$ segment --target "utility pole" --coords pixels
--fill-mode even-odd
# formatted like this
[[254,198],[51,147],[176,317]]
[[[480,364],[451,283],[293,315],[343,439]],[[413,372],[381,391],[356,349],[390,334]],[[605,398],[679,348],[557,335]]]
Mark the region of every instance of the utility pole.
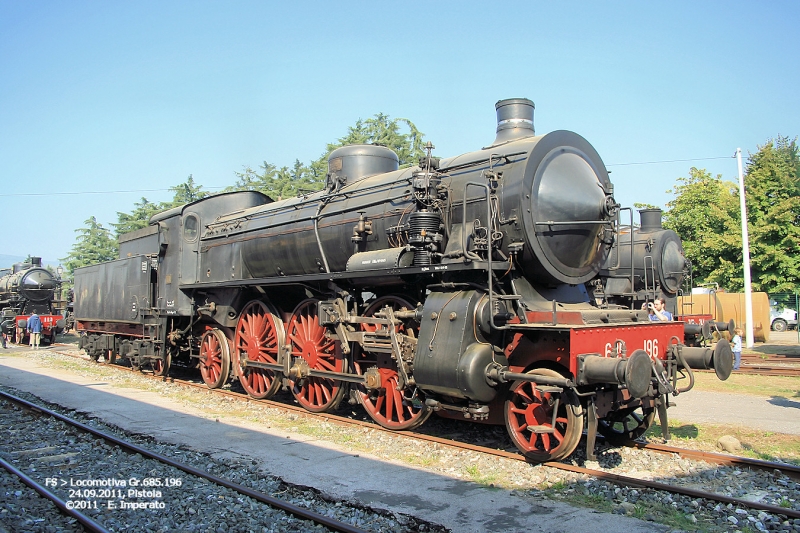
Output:
[[752,297],[749,244],[747,214],[746,214],[745,191],[743,177],[743,169],[742,164],[741,149],[737,147],[736,152],[738,167],[739,191],[742,233],[743,251],[744,288],[745,294],[746,346],[751,349],[754,344]]

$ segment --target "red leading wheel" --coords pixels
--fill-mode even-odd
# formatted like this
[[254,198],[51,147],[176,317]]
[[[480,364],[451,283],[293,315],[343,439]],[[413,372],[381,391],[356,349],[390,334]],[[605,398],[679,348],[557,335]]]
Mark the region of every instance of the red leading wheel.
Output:
[[[583,429],[583,414],[579,402],[566,392],[553,392],[539,389],[533,382],[517,381],[512,385],[505,406],[505,417],[507,430],[518,449],[529,459],[536,462],[544,462],[558,460],[569,456],[578,445]],[[535,369],[528,373],[556,377],[563,377],[551,369]],[[553,421],[553,411],[557,401],[558,408],[554,426]]]
[[[372,419],[385,428],[395,430],[408,430],[419,426],[430,416],[431,411],[423,406],[424,398],[418,398],[414,404],[414,391],[407,386],[399,388],[400,381],[397,362],[389,354],[379,353],[362,353],[354,359],[354,366],[357,373],[361,375],[374,368],[380,377],[380,386],[372,391],[360,386],[358,390],[358,397],[362,405]],[[371,317],[388,306],[393,310],[410,310],[415,307],[405,299],[395,296],[387,296],[378,299],[369,306],[363,316]],[[420,325],[413,320],[406,320],[394,328],[397,333],[416,336]],[[362,330],[373,332],[377,330],[377,325],[362,324]]]
[[[293,313],[287,328],[287,341],[291,344],[292,362],[301,357],[312,370],[343,372],[345,368],[345,362],[338,342],[326,337],[326,327],[320,326],[317,314],[317,300],[309,299],[300,303]],[[338,380],[316,377],[306,377],[292,383],[292,393],[302,407],[313,412],[322,412],[332,410],[338,405],[346,390],[345,384]]]
[[222,331],[216,328],[205,331],[201,339],[200,352],[200,370],[202,378],[208,387],[212,389],[221,387],[227,382],[230,372],[230,349],[228,340]]
[[280,382],[275,371],[247,366],[247,361],[251,361],[275,364],[279,363],[280,349],[284,342],[284,332],[283,323],[279,316],[263,302],[255,300],[247,304],[241,314],[237,324],[234,342],[234,362],[241,385],[251,397],[258,399],[271,397],[279,390]]

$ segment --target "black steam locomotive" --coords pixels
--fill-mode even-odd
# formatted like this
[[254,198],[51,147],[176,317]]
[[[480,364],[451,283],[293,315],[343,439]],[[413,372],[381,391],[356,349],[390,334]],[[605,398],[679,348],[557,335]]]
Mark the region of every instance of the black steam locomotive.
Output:
[[197,366],[209,388],[222,386],[233,373],[250,396],[265,399],[286,386],[302,406],[315,413],[333,409],[344,399],[360,403],[376,422],[390,429],[416,428],[432,414],[505,425],[516,446],[533,461],[564,458],[575,450],[585,425],[589,434],[588,455],[592,457],[597,430],[615,442],[635,438],[648,428],[657,410],[665,423],[668,397],[691,389],[691,368],[713,368],[726,380],[732,364],[730,347],[721,342],[715,349],[684,347],[682,323],[651,322],[644,311],[614,304],[598,306],[588,284],[597,278],[620,234],[618,209],[605,166],[594,148],[581,136],[565,130],[537,136],[533,127],[533,102],[524,98],[497,102],[497,138],[486,148],[451,158],[424,157],[417,166],[399,170],[397,156],[384,146],[348,145],[330,153],[326,187],[319,192],[277,202],[255,191],[215,195],[153,216],[148,227],[120,238],[121,259],[75,271],[75,313],[82,346],[94,359],[119,357],[163,375],[173,362]]
[[656,208],[640,210],[640,226],[634,226],[633,221],[623,227],[598,276],[591,284],[598,306],[627,307],[631,309],[643,308],[658,298],[663,299],[667,310],[678,320],[684,322],[684,343],[691,346],[698,346],[711,341],[714,335],[726,332],[733,334],[736,325],[732,320],[727,323],[715,322],[712,316],[693,313],[691,308],[678,308],[678,297],[682,295],[686,281],[691,287],[691,262],[685,257],[680,237],[673,231],[662,227],[662,211]]
[[32,257],[28,261],[14,264],[11,269],[0,269],[0,328],[10,341],[24,343],[27,335],[26,326],[28,317],[34,313],[39,314],[42,322],[42,338],[51,343],[55,341],[55,335],[65,329],[65,320],[55,306],[61,285],[61,279],[42,266],[40,257]]

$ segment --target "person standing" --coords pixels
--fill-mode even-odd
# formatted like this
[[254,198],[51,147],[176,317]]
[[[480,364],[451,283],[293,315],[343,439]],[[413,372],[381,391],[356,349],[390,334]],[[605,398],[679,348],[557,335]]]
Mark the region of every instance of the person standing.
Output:
[[650,321],[673,321],[673,314],[666,310],[665,305],[665,301],[663,297],[657,297],[653,302],[647,304],[650,313],[649,316]]
[[38,349],[40,342],[42,327],[42,323],[40,317],[35,312],[30,315],[27,321],[27,326],[26,328],[29,333],[30,339],[30,346],[34,349]]
[[734,359],[733,370],[738,370],[740,366],[741,359],[742,345],[742,334],[743,332],[741,328],[735,328],[734,332],[735,334],[732,340],[733,346],[732,350],[734,355]]

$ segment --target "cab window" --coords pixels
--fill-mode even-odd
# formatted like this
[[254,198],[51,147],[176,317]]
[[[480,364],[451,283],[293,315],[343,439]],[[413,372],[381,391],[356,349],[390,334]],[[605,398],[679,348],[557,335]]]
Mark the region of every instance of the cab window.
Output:
[[187,242],[191,242],[196,240],[198,236],[199,222],[197,215],[188,215],[184,218],[183,231],[184,238]]

